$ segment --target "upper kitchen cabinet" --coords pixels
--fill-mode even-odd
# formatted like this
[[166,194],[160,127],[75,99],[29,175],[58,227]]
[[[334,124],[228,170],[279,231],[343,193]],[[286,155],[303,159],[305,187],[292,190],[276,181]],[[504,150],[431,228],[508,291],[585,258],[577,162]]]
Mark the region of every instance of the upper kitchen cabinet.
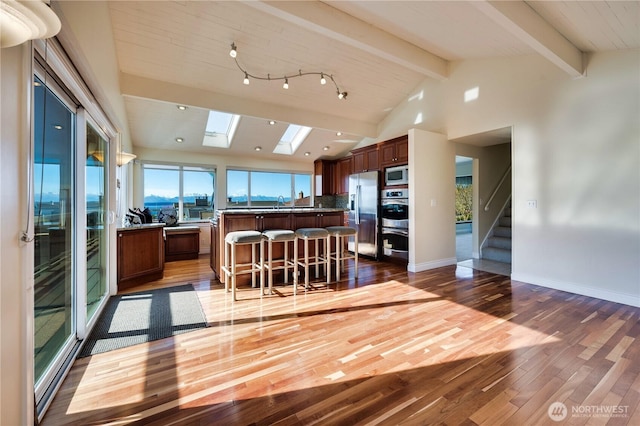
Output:
[[389,166],[408,164],[408,136],[405,135],[379,144],[378,143],[380,155],[380,167],[383,168]]
[[351,173],[358,173],[370,171],[377,171],[380,167],[378,163],[378,145],[372,145],[361,148],[352,151],[352,162]]
[[314,163],[314,173],[315,185],[314,190],[316,196],[322,196],[333,195],[335,187],[334,180],[334,176],[335,162],[326,160],[316,160]]
[[351,170],[352,162],[352,158],[347,157],[336,161],[335,174],[335,193],[339,195],[348,193],[349,189],[349,176],[352,172]]

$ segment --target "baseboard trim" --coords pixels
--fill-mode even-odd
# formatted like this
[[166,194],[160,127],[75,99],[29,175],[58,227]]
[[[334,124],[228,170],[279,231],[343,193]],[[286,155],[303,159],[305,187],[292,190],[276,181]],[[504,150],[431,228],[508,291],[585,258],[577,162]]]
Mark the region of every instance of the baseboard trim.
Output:
[[557,281],[533,275],[525,274],[511,273],[511,280],[554,289],[571,293],[590,297],[636,307],[640,307],[640,295],[615,292],[586,286],[575,283]]
[[453,258],[440,259],[432,261],[420,263],[409,263],[406,269],[410,272],[419,272],[437,268],[446,266],[455,265],[457,264],[457,260],[454,256]]

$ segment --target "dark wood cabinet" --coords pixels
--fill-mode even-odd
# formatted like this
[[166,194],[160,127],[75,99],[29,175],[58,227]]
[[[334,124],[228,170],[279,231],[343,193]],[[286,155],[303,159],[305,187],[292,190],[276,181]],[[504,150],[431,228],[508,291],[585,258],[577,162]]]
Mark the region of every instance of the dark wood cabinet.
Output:
[[352,159],[349,157],[347,157],[336,161],[335,174],[335,194],[339,195],[348,193],[349,189],[349,178],[351,171]]
[[225,224],[224,222],[225,233],[244,230],[257,230],[261,232],[270,229],[290,229],[291,215],[289,212],[279,212],[276,208],[272,211],[274,212],[254,214],[231,214],[225,215]]
[[197,259],[200,248],[200,228],[197,226],[165,228],[165,262],[180,260]]
[[316,196],[320,196],[333,195],[335,187],[334,180],[334,176],[335,162],[327,160],[316,160],[314,163],[314,190]]
[[377,145],[373,145],[357,149],[352,151],[352,156],[351,173],[358,173],[370,171],[376,171],[380,169],[378,155],[378,149]]
[[256,220],[257,220],[255,229],[261,231],[277,229],[290,229],[291,225],[291,213],[277,213],[272,213],[257,215]]
[[162,278],[164,267],[164,250],[163,227],[159,226],[147,227],[121,229],[117,231],[117,271],[118,291],[140,284]]
[[301,228],[323,228],[329,226],[338,226],[342,225],[343,212],[310,212],[308,213],[297,213],[292,216],[292,228],[293,230]]
[[380,162],[381,168],[397,165],[404,165],[408,163],[408,136],[405,135],[379,144]]

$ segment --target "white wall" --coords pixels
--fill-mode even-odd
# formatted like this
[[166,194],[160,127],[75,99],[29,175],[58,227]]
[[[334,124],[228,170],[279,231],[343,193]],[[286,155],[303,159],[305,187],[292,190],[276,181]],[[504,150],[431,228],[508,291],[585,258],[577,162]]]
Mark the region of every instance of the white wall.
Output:
[[30,107],[27,94],[31,83],[30,62],[31,52],[28,43],[17,47],[2,49],[0,65],[1,134],[0,153],[0,237],[2,252],[0,258],[0,425],[24,425],[33,424],[33,316],[33,276],[29,273],[33,267],[33,242],[27,244],[20,242],[21,231],[26,229],[27,221],[27,149],[30,137],[27,111]]
[[409,197],[411,201],[409,209],[409,256],[408,271],[415,272],[431,269],[456,263],[455,244],[455,146],[448,142],[445,135],[412,128],[409,132]]
[[[434,103],[443,106],[446,134],[451,139],[513,125],[512,153],[513,175],[513,279],[633,305],[640,306],[640,119],[640,50],[595,53],[589,58],[586,77],[574,80],[539,56],[467,61],[452,64],[450,78],[434,90],[432,81],[427,81],[413,91],[411,96],[422,93],[421,99],[404,103],[391,112],[382,131],[394,133],[416,127],[430,129],[413,123],[421,111],[424,118]],[[479,86],[479,99],[468,103],[463,102],[464,91]],[[527,208],[527,200],[536,200],[538,208]],[[439,121],[430,124],[440,128]]]

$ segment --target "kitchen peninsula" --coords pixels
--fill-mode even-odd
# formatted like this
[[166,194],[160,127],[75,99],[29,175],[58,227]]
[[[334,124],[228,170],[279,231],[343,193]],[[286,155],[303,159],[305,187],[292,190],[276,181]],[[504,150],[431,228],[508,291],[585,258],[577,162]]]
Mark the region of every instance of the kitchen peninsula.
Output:
[[[301,228],[339,226],[345,224],[345,210],[336,208],[306,208],[258,209],[234,209],[218,210],[212,220],[211,237],[210,265],[219,281],[224,282],[224,274],[221,274],[221,267],[224,260],[224,238],[228,232],[244,230],[252,230],[263,231],[271,229],[280,229],[295,230]],[[238,247],[238,262],[250,262],[250,247]],[[274,257],[281,256],[281,244],[274,248]]]

